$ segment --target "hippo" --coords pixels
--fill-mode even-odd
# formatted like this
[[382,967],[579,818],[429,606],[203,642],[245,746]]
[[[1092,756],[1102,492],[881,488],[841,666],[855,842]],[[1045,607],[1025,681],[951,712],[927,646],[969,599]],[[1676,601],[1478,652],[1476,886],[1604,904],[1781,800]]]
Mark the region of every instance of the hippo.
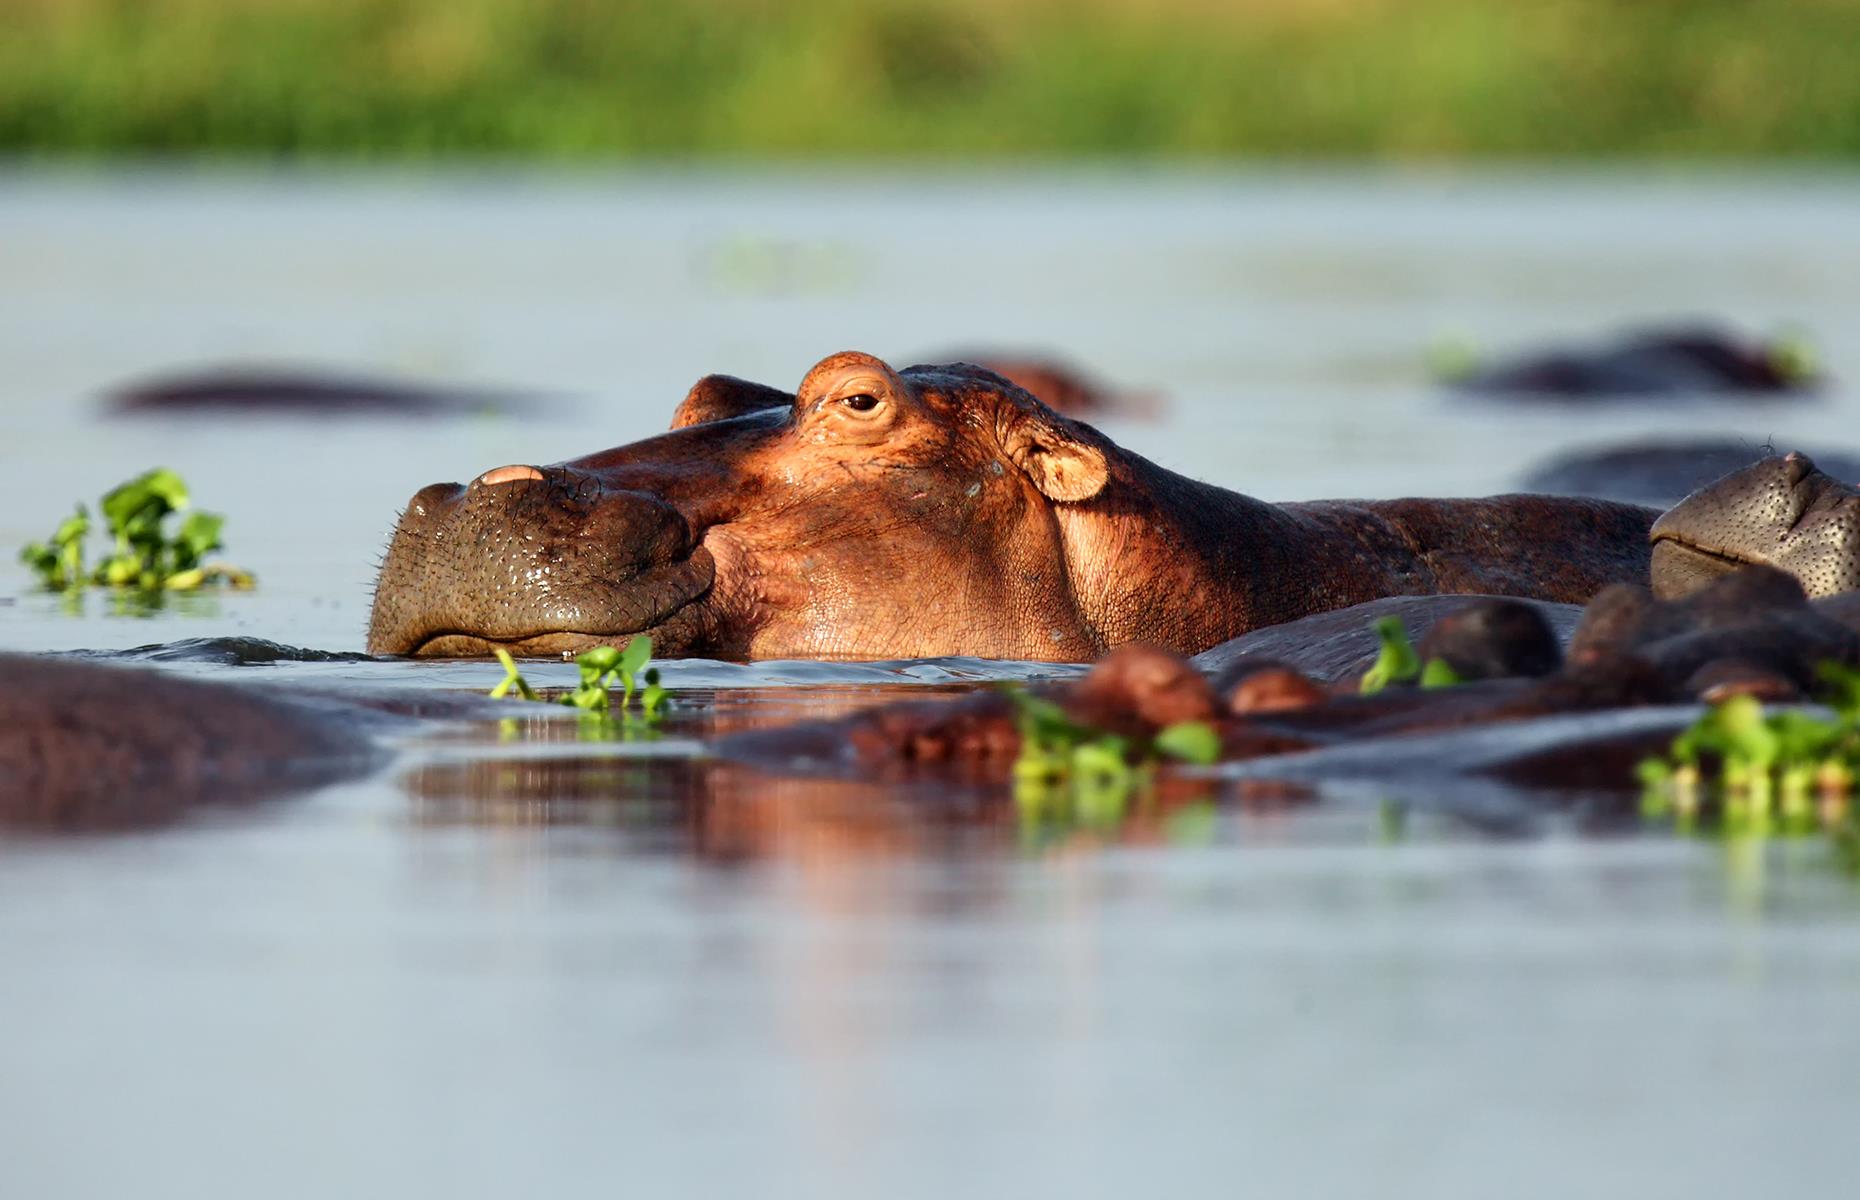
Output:
[[540,405],[535,397],[494,390],[446,387],[312,369],[228,366],[158,377],[120,387],[104,397],[107,410],[119,416],[149,416],[199,413],[249,415],[271,414],[405,416],[458,416],[532,410]]
[[[1422,652],[1473,666],[1465,683],[1445,688],[1393,687],[1371,695],[1358,694],[1356,678],[1318,681],[1283,663],[1246,656],[1232,660],[1217,674],[1160,647],[1131,642],[1116,649],[1080,679],[1048,686],[1048,694],[1073,720],[1143,746],[1163,728],[1182,721],[1203,721],[1218,730],[1223,760],[1270,758],[1374,739],[1753,695],[1765,700],[1794,701],[1815,695],[1825,663],[1860,668],[1860,611],[1810,601],[1797,579],[1773,567],[1753,566],[1715,580],[1680,601],[1665,601],[1634,585],[1613,584],[1584,609],[1566,654],[1559,652],[1555,633],[1532,605],[1504,598],[1472,600],[1424,637]],[[1021,745],[1016,705],[997,692],[951,701],[916,701],[868,709],[845,718],[724,737],[717,748],[723,756],[764,763],[803,762],[864,772],[904,764],[989,772],[1003,780]],[[1630,731],[1628,743],[1645,753],[1690,717],[1589,725],[1586,735],[1608,743]],[[1633,777],[1624,769],[1610,777],[1580,776],[1582,786],[1630,786]],[[1545,780],[1556,775],[1556,763],[1540,763]]]
[[1161,397],[1154,392],[1121,390],[1076,365],[1048,355],[984,352],[942,356],[928,361],[963,362],[980,366],[1008,380],[1054,411],[1069,416],[1108,416],[1155,417],[1163,407]]
[[370,653],[403,655],[564,654],[646,632],[662,656],[872,658],[966,655],[1046,661],[1086,661],[1139,639],[1189,654],[1256,628],[1389,595],[1479,592],[1580,603],[1610,583],[1645,580],[1654,510],[1607,501],[1518,495],[1473,499],[1267,503],[1172,473],[1120,447],[1092,427],[1061,416],[994,372],[964,364],[896,369],[871,355],[846,351],[819,362],[792,393],[719,375],[702,378],[679,405],[669,433],[546,468],[517,463],[418,491],[401,515],[378,576],[367,641]]
[[[1831,617],[1860,627],[1860,491],[1827,475],[1804,453],[1769,457],[1702,487],[1662,515],[1652,528],[1653,549],[1649,580],[1651,595],[1668,601],[1686,596],[1743,567],[1757,563],[1784,570]],[[1396,596],[1348,608],[1321,613],[1231,639],[1196,656],[1196,665],[1217,677],[1245,659],[1285,663],[1318,680],[1333,681],[1358,675],[1378,654],[1374,623],[1385,616],[1398,618],[1411,639],[1420,639],[1425,631],[1449,625],[1462,612],[1491,610],[1498,597],[1472,595]],[[1512,599],[1506,611],[1529,609],[1558,643],[1568,644],[1585,612],[1575,604]],[[1527,661],[1545,662],[1542,645],[1521,649]]]
[[[1452,629],[1460,619],[1491,620],[1495,616],[1524,623],[1533,644],[1521,638],[1515,657],[1519,674],[1543,673],[1530,667],[1533,661],[1549,669],[1560,660],[1560,647],[1568,642],[1583,617],[1580,604],[1527,600],[1481,594],[1388,597],[1263,628],[1222,643],[1193,656],[1195,668],[1215,679],[1235,678],[1253,663],[1283,664],[1312,679],[1328,684],[1358,679],[1379,654],[1376,622],[1388,617],[1399,619],[1410,641],[1419,643],[1434,630]],[[1469,677],[1470,660],[1454,662],[1463,677]],[[1441,654],[1441,658],[1460,658],[1458,654]],[[1541,628],[1548,643],[1536,635]]]
[[1709,326],[1641,330],[1594,349],[1555,348],[1487,366],[1474,366],[1445,381],[1462,392],[1571,402],[1616,397],[1733,394],[1762,398],[1783,398],[1810,390],[1821,383],[1804,346],[1790,338],[1771,343],[1747,342]]
[[365,722],[348,706],[205,680],[181,678],[153,670],[61,657],[0,653],[0,828],[70,831],[120,830],[169,824],[200,804],[239,805],[291,794],[367,772],[384,757]]

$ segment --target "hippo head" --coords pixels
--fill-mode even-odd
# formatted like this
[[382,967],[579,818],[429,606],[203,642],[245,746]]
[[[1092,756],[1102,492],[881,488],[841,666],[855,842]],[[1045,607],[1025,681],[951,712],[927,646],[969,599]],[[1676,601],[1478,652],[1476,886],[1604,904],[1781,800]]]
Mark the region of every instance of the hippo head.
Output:
[[895,369],[868,355],[842,352],[814,366],[794,394],[721,376],[706,377],[685,397],[668,434],[553,466],[499,466],[467,484],[434,484],[415,494],[398,523],[378,580],[368,639],[370,652],[438,656],[478,655],[502,646],[520,654],[564,654],[645,631],[664,654],[738,658],[927,656],[955,653],[1042,659],[1088,659],[1104,644],[1080,612],[1061,528],[1064,510],[1096,496],[1107,484],[1109,443],[1088,427],[1065,420],[992,372],[965,365]]
[[1822,473],[1808,457],[1798,452],[1764,459],[1692,493],[1653,524],[1653,590],[1664,599],[1689,594],[1716,577],[1754,563],[1777,567],[1797,577],[1810,597],[1860,589],[1860,491]]

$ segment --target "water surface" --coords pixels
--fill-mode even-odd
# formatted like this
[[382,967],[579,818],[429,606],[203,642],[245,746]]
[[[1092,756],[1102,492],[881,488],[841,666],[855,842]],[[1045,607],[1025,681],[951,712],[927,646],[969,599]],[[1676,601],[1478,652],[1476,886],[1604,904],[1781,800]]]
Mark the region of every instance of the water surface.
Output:
[[[387,770],[313,795],[113,838],[0,837],[0,1191],[9,1196],[437,1194],[948,1195],[1258,1194],[1468,1196],[1829,1194],[1843,1188],[1859,1058],[1860,896],[1814,843],[1713,845],[1656,834],[1593,836],[1550,813],[1524,837],[1495,837],[1420,794],[1393,842],[1372,781],[1319,798],[1209,783],[1172,791],[1113,831],[1028,829],[987,789],[780,778],[700,757],[703,735],[1045,670],[957,660],[925,664],[669,664],[682,706],[661,742],[587,747],[565,719],[439,723],[397,732]],[[1548,452],[1657,430],[1852,444],[1854,389],[1794,405],[1530,409],[1447,400],[1425,380],[1423,349],[1448,334],[1500,348],[1690,314],[1814,334],[1836,379],[1860,379],[1860,179],[1818,176],[1721,177],[863,173],[436,176],[78,174],[17,170],[0,178],[0,457],[11,481],[0,547],[45,535],[72,503],[158,462],[182,471],[204,506],[229,513],[229,556],[261,576],[255,594],[191,599],[150,617],[33,593],[11,559],[1,565],[0,647],[107,650],[237,634],[337,652],[360,649],[373,564],[399,505],[420,485],[515,461],[552,461],[657,432],[694,378],[718,370],[790,386],[825,353],[859,347],[906,361],[974,347],[1057,349],[1118,382],[1167,394],[1163,420],[1106,422],[1113,436],[1169,467],[1270,498],[1503,491]],[[421,418],[106,420],[99,397],[149,373],[230,362],[293,363],[537,393],[534,411]],[[237,666],[164,655],[159,667],[278,688],[485,689],[495,666],[334,661]],[[568,683],[569,667],[539,664],[537,682]]]

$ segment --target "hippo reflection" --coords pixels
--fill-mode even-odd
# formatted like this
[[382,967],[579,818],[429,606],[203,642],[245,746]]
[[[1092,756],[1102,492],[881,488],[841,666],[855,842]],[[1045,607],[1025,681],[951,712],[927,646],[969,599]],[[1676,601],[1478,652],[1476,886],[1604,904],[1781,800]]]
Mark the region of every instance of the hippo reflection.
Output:
[[1172,474],[1048,409],[1003,378],[971,365],[894,369],[870,355],[842,353],[817,364],[793,394],[716,375],[700,381],[678,409],[671,433],[548,468],[514,465],[417,493],[399,523],[379,578],[368,643],[375,654],[567,653],[635,632],[651,632],[662,653],[732,658],[981,656],[1080,662],[1138,638],[1190,653],[1255,628],[1392,594],[1482,592],[1581,602],[1610,582],[1645,581],[1652,510],[1605,501],[1538,497],[1269,504]]

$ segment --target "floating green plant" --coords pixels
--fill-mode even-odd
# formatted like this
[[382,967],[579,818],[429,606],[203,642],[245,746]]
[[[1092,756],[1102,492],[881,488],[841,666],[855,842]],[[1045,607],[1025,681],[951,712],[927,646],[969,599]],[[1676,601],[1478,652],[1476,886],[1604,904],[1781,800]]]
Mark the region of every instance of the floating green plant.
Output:
[[1670,819],[1682,830],[1693,830],[1706,821],[1728,832],[1828,833],[1848,845],[1855,841],[1853,793],[1860,762],[1860,672],[1831,663],[1822,666],[1823,698],[1831,708],[1829,716],[1794,707],[1769,711],[1752,696],[1735,696],[1715,705],[1675,738],[1667,755],[1644,760],[1636,769],[1643,788],[1643,811],[1654,819]]
[[1163,758],[1204,765],[1219,759],[1220,737],[1207,722],[1189,721],[1169,725],[1147,740],[1128,738],[1076,722],[1055,702],[1032,694],[1018,685],[1004,684],[999,689],[1015,707],[1022,748],[1013,768],[1016,801],[1025,820],[1038,824],[1073,824],[1096,828],[1110,828],[1123,821],[1132,798],[1151,787],[1156,762]]
[[[45,542],[33,542],[22,548],[20,559],[49,591],[71,591],[93,585],[151,593],[195,590],[215,583],[242,590],[254,585],[252,574],[226,564],[206,561],[206,556],[222,547],[223,516],[193,509],[185,483],[172,469],[156,468],[105,493],[99,506],[113,543],[112,551],[93,569],[86,568],[85,543],[92,526],[89,510],[81,503]],[[186,513],[177,525],[170,527],[170,517]]]
[[[635,635],[623,648],[599,645],[576,656],[579,679],[577,686],[558,697],[557,702],[602,718],[611,718],[613,688],[617,683],[621,690],[620,721],[653,725],[662,719],[667,690],[662,686],[658,670],[649,666],[653,644],[649,635]],[[488,692],[493,699],[513,694],[525,700],[540,701],[544,698],[525,680],[512,656],[500,646],[493,651],[505,670],[505,678]],[[630,711],[637,698],[641,712],[636,718]]]
[[1423,688],[1450,687],[1461,682],[1457,673],[1442,659],[1430,658],[1424,664],[1414,647],[1400,618],[1389,616],[1375,620],[1371,626],[1379,640],[1378,656],[1359,683],[1359,693],[1366,695],[1375,694],[1392,685],[1415,684]]

